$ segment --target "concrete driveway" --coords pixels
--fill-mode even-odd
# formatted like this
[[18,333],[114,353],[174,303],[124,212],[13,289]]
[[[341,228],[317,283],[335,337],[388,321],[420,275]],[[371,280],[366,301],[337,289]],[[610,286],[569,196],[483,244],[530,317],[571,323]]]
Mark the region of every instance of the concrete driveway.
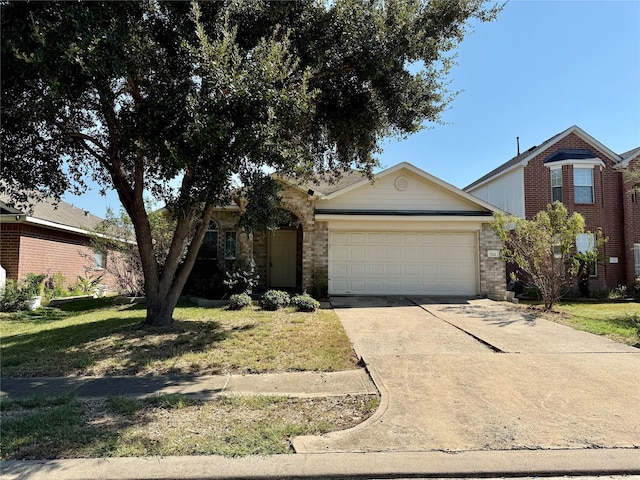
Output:
[[512,450],[530,449],[640,448],[640,350],[527,315],[513,306],[484,299],[338,297],[331,301],[358,353],[366,363],[382,397],[380,408],[372,418],[355,428],[322,436],[307,436],[294,439],[294,447],[298,453],[338,452]]

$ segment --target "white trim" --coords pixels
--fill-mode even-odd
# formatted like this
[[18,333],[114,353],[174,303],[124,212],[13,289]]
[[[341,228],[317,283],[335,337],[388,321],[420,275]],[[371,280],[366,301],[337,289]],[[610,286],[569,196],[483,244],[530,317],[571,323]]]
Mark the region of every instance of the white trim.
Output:
[[458,216],[436,215],[432,216],[426,215],[407,216],[403,215],[364,215],[342,214],[335,214],[324,213],[315,215],[316,221],[348,221],[352,222],[359,221],[385,221],[390,222],[401,221],[413,223],[422,222],[451,222],[458,223],[471,222],[490,223],[493,218],[485,215],[471,216]]
[[543,165],[552,170],[560,168],[565,165],[568,165],[580,168],[586,168],[591,167],[592,169],[599,165],[602,170],[606,166],[604,162],[598,158],[590,158],[586,159],[569,159],[547,163]]

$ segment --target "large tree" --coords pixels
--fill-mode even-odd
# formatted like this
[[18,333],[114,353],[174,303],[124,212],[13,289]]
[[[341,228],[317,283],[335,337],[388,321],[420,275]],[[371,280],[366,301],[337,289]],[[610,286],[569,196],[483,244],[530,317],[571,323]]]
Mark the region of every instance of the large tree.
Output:
[[[486,7],[483,0],[357,0],[277,2],[232,0],[194,3],[148,0],[139,2],[9,2],[2,5],[2,178],[0,190],[23,202],[25,192],[60,197],[65,191],[83,191],[88,177],[103,189],[115,189],[134,226],[144,274],[148,325],[167,325],[205,234],[213,206],[229,201],[232,191],[241,191],[250,199],[275,197],[264,172],[270,169],[301,180],[310,174],[355,168],[371,174],[380,139],[390,135],[403,137],[419,130],[428,122],[436,122],[451,98],[445,85],[455,47],[464,38],[470,19],[493,20],[500,7]],[[146,192],[166,203],[176,221],[171,246],[165,259],[155,258],[148,212],[143,199]],[[269,227],[270,216],[251,214],[256,202],[249,202],[243,225],[249,229]]]

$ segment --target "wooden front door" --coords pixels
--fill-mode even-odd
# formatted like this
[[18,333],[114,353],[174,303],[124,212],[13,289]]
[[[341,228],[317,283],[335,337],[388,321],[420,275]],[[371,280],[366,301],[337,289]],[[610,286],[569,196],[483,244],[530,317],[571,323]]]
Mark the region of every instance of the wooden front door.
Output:
[[297,230],[285,230],[281,229],[276,231],[271,238],[270,247],[270,253],[269,286],[272,288],[296,288],[296,266]]

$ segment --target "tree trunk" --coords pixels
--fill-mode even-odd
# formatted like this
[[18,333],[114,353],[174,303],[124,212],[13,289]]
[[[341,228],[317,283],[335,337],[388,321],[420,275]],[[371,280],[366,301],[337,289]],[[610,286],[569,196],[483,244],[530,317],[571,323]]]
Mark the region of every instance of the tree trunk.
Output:
[[152,296],[153,298],[147,297],[147,312],[144,324],[148,326],[167,328],[171,327],[173,320],[173,312],[177,303],[177,300],[172,302],[167,298],[161,298],[158,296]]

